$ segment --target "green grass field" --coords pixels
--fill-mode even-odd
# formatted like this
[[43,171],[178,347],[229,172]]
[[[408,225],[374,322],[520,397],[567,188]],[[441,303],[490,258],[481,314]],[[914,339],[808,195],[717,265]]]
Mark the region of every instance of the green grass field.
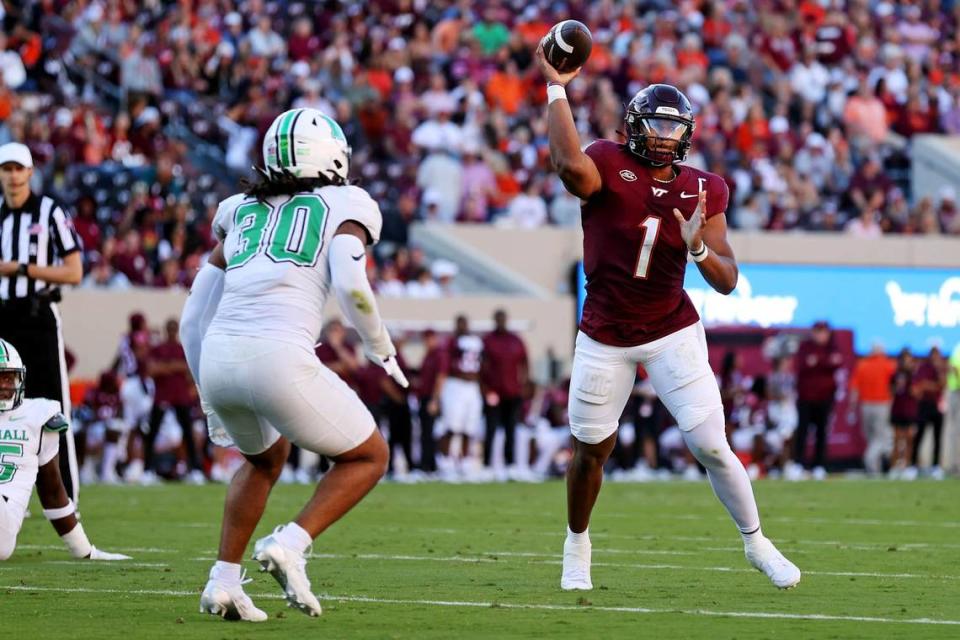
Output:
[[[272,619],[263,624],[231,623],[198,613],[199,594],[215,553],[224,486],[89,487],[80,498],[85,527],[95,545],[136,556],[128,565],[71,561],[48,524],[39,516],[26,520],[14,558],[0,565],[0,625],[6,638],[249,638],[312,637],[351,638],[663,637],[720,638],[960,638],[960,482],[898,483],[835,480],[822,483],[757,483],[765,532],[803,569],[805,578],[796,589],[781,592],[745,563],[738,535],[706,483],[606,484],[591,527],[594,550],[593,592],[573,595],[559,590],[559,565],[564,529],[564,488],[559,482],[536,485],[380,485],[360,507],[318,540],[307,570],[326,610],[319,620],[285,608],[273,579],[246,563],[254,581],[245,588]],[[258,534],[291,517],[310,491],[308,487],[278,486]]]

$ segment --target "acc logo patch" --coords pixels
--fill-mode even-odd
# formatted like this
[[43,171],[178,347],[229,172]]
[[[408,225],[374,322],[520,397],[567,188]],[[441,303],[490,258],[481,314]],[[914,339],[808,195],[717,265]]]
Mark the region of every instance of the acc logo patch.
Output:
[[619,172],[620,177],[626,181],[632,182],[637,180],[637,176],[631,170],[624,169]]

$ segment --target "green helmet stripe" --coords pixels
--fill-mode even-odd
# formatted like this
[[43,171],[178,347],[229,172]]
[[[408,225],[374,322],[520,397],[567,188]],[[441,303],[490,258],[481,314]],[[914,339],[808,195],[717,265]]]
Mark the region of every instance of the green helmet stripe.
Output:
[[346,143],[346,138],[342,129],[338,123],[334,120],[325,114],[321,114],[323,118],[329,125],[331,129],[333,137]]
[[6,362],[9,360],[9,356],[5,341],[0,340],[0,362]]
[[279,151],[281,167],[286,167],[290,165],[290,148],[292,145],[292,129],[291,125],[295,115],[300,110],[288,112],[279,125],[279,133],[280,147]]

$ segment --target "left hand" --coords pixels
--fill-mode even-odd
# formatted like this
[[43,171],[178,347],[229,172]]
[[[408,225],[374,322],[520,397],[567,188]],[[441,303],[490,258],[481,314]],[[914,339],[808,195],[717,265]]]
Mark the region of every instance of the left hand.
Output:
[[132,559],[131,557],[123,554],[106,552],[107,551],[102,551],[93,546],[90,555],[85,559],[103,561],[113,561],[128,560]]
[[16,274],[19,268],[19,262],[11,261],[0,261],[0,277],[5,277],[12,276]]
[[698,205],[688,221],[686,220],[681,212],[675,208],[673,210],[675,216],[680,225],[681,235],[689,251],[696,252],[702,248],[703,242],[702,238],[703,232],[703,228],[706,222],[706,210],[707,192],[702,190],[699,194]]

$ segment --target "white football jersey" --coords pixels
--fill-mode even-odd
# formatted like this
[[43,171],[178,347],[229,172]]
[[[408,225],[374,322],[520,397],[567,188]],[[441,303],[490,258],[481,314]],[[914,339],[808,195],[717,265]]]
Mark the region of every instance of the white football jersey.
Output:
[[59,432],[69,427],[61,412],[60,402],[46,399],[24,399],[16,409],[0,412],[0,495],[5,496],[8,500],[26,508],[36,481],[39,467],[49,462],[57,455],[59,448]]
[[322,325],[322,311],[329,292],[331,281],[328,259],[330,242],[338,228],[344,221],[354,221],[365,227],[373,245],[379,240],[382,224],[382,217],[377,203],[361,188],[354,186],[328,186],[290,196],[277,196],[262,202],[243,194],[235,195],[221,202],[213,223],[214,233],[222,240],[227,265],[222,298],[206,335],[225,335],[267,337],[304,346],[312,350],[319,338]]

